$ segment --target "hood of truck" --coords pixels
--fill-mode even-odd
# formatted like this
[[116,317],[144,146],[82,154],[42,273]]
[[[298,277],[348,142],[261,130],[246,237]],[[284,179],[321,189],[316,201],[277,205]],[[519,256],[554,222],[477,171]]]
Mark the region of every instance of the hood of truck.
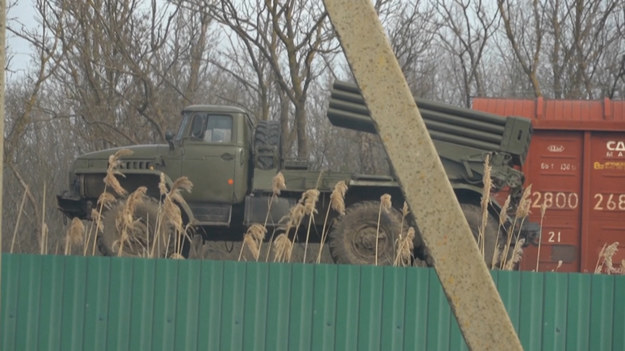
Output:
[[120,168],[125,169],[154,169],[161,168],[167,155],[171,152],[168,145],[162,144],[153,144],[151,145],[142,145],[128,146],[108,149],[87,153],[79,156],[74,163],[74,169],[83,169],[87,168],[94,169],[106,169],[108,166],[108,160],[110,156],[123,149],[127,149],[132,151],[131,155],[122,156]]
[[146,157],[158,157],[169,152],[169,146],[165,144],[148,144],[144,145],[138,145],[119,147],[96,151],[84,154],[77,157],[80,159],[104,159],[108,160],[109,156],[114,154],[118,151],[123,149],[127,149],[133,151],[132,155],[126,156],[123,158],[132,159]]

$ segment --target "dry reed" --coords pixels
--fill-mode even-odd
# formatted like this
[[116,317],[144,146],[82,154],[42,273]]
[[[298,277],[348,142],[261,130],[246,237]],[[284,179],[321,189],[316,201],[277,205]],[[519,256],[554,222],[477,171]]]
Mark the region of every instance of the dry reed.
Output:
[[45,224],[46,209],[45,205],[46,201],[46,182],[44,182],[43,187],[43,197],[42,204],[41,227],[41,254],[47,254],[48,252],[48,227],[46,223]]
[[273,242],[274,262],[289,262],[291,258],[292,253],[293,245],[291,241],[285,233],[282,233],[277,236]]
[[95,255],[98,231],[102,232],[104,228],[102,224],[102,213],[105,208],[109,208],[117,199],[114,195],[108,192],[109,187],[111,189],[120,196],[124,196],[128,193],[121,185],[115,175],[124,176],[119,170],[121,163],[120,158],[133,154],[133,151],[128,149],[121,149],[109,156],[106,174],[103,180],[105,185],[102,194],[98,197],[97,204],[97,210],[91,210],[91,219],[92,221],[89,229],[87,232],[87,237],[83,253],[85,255],[91,239],[93,238],[92,255]]
[[377,267],[378,263],[378,246],[380,226],[382,211],[388,213],[392,206],[391,195],[389,194],[383,194],[380,199],[380,204],[378,216],[376,233],[375,250],[375,256],[374,263]]
[[[285,179],[282,172],[278,172],[272,179],[272,195],[269,200],[268,207],[265,220],[263,225],[266,229],[270,216],[273,203],[277,197],[281,194],[281,191],[286,189],[286,184]],[[275,231],[272,231],[271,237],[269,241],[271,243],[274,237]],[[262,249],[263,242],[261,241],[259,248],[259,253]],[[267,251],[267,259],[271,250],[271,245]]]
[[[132,155],[134,151],[127,149],[120,149],[114,154],[109,156],[107,171],[104,180],[105,185],[111,188],[114,192],[120,196],[125,196],[128,194],[127,190],[122,187],[119,181],[116,176],[125,176],[118,170],[121,163],[121,158],[127,156]],[[106,192],[106,186],[105,189]]]
[[285,179],[282,173],[283,172],[278,172],[272,179],[272,189],[273,195],[278,196],[281,194],[281,191],[286,189],[286,184]]
[[539,270],[539,263],[541,250],[542,238],[542,231],[543,223],[547,207],[545,202],[544,201],[541,207],[541,215],[539,232],[538,243],[537,254],[535,271],[538,272]]
[[618,251],[619,242],[614,242],[610,245],[604,244],[599,253],[599,255],[596,266],[594,272],[596,274],[602,273],[604,268],[605,268],[607,274],[616,273],[618,270],[614,268],[613,263],[613,258],[614,254]]
[[501,228],[505,228],[505,224],[507,221],[508,215],[508,211],[510,204],[511,198],[509,194],[500,210],[499,217],[497,234],[494,249],[493,256],[491,260],[491,268],[495,268],[499,262],[499,258],[501,254],[501,250],[499,240],[501,236]]
[[523,246],[525,242],[525,238],[518,239],[515,243],[510,260],[508,260],[504,269],[510,271],[514,269],[516,264],[521,261],[523,250]]
[[393,265],[396,266],[410,266],[411,263],[412,253],[414,249],[414,245],[415,231],[413,227],[409,227],[409,228],[405,236],[402,237],[401,231],[396,244],[397,249],[396,254]]
[[307,251],[310,235],[310,233],[315,214],[317,213],[316,206],[320,193],[318,189],[310,189],[305,192],[305,198],[304,205],[305,211],[308,216],[308,227],[307,227],[305,243],[304,247],[303,262],[304,264],[306,261]]
[[559,260],[557,265],[555,269],[552,269],[552,272],[556,272],[562,267],[563,263],[563,261],[561,260]]
[[257,262],[260,254],[261,245],[266,235],[267,231],[266,227],[260,224],[252,224],[247,230],[245,234],[238,259],[238,261],[241,261],[242,256],[244,248],[247,246],[249,251],[252,253],[253,257]]
[[488,220],[489,213],[488,209],[488,205],[490,201],[490,195],[492,184],[491,173],[490,158],[490,154],[487,154],[484,161],[483,187],[481,201],[480,201],[482,217],[480,226],[478,230],[478,245],[480,252],[483,257],[485,256],[485,233]]
[[160,248],[161,240],[163,240],[165,249],[164,256],[167,257],[171,237],[167,235],[167,241],[161,237],[168,233],[168,230],[163,230],[163,227],[168,228],[170,225],[174,230],[174,248],[172,254],[182,255],[184,238],[189,236],[187,234],[187,228],[182,227],[184,223],[179,205],[177,204],[185,204],[186,202],[182,194],[183,190],[189,193],[192,191],[193,184],[186,176],[180,177],[174,181],[168,190],[165,174],[161,172],[158,186],[160,194],[163,199],[160,205],[157,217],[155,223],[154,233],[152,243],[149,242],[150,235],[146,232],[146,240],[148,244],[149,252],[148,256],[153,257],[158,247],[158,252],[161,253]]
[[73,246],[76,246],[82,244],[84,240],[84,236],[85,228],[83,223],[78,217],[74,217],[66,234],[65,243],[65,255],[69,255]]
[[319,263],[321,262],[322,252],[324,244],[327,238],[327,234],[326,230],[327,224],[329,218],[330,210],[332,209],[338,213],[341,216],[345,215],[345,204],[344,200],[348,187],[344,181],[340,181],[336,183],[330,196],[330,205],[327,209],[322,230],[320,243],[319,250],[316,262]]
[[27,197],[28,191],[25,191],[22,198],[18,212],[18,216],[17,217],[16,222],[13,233],[10,250],[10,253],[14,253],[14,247],[16,240],[17,232],[20,225],[21,217],[24,209],[25,203]]
[[[502,256],[500,262],[500,269],[504,269],[507,263],[509,254],[510,247],[512,243],[512,237],[515,236],[515,243],[519,240],[519,236],[521,231],[522,225],[525,219],[530,213],[531,199],[531,193],[532,185],[530,184],[525,188],[523,192],[520,200],[515,212],[515,217],[511,226],[509,230],[508,235],[505,246],[502,251]],[[517,223],[520,219],[519,231],[515,234],[513,231],[517,228]]]
[[136,222],[134,218],[134,214],[137,206],[142,202],[147,190],[146,186],[141,186],[129,195],[122,210],[121,210],[116,219],[116,225],[120,235],[118,251],[117,255],[122,257],[124,245],[132,239],[136,239],[130,237],[129,232],[134,229]]

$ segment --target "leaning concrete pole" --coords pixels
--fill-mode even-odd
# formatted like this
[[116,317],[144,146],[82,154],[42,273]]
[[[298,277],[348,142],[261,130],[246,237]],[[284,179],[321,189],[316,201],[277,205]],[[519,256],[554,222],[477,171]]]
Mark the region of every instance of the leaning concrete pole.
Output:
[[467,344],[471,350],[521,350],[522,347],[488,270],[479,252],[471,231],[458,203],[424,123],[370,0],[324,0],[325,5],[366,103],[374,120],[410,208],[415,217],[424,241],[434,260],[434,266]]

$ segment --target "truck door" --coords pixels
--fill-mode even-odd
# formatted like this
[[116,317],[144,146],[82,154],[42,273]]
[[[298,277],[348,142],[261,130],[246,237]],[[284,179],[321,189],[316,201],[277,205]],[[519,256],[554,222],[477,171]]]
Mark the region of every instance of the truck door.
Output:
[[232,183],[235,176],[235,167],[238,163],[241,148],[236,145],[233,135],[233,116],[226,114],[215,114],[204,112],[195,112],[188,133],[184,140],[184,153],[182,165],[182,175],[187,176],[194,184],[192,193],[189,197],[191,207],[207,207],[206,203],[219,203],[225,205],[231,205],[234,200],[234,195]]

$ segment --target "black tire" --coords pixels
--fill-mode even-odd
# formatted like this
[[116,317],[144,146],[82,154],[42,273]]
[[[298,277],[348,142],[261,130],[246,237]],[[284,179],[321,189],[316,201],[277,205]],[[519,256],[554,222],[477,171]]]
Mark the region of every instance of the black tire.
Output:
[[[488,268],[492,268],[492,260],[495,253],[495,246],[500,247],[497,251],[498,255],[503,246],[505,245],[505,240],[502,235],[497,241],[497,236],[499,235],[498,220],[493,215],[489,213],[485,229],[484,252],[484,259]],[[463,212],[475,239],[477,241],[482,220],[482,211],[480,206],[472,203],[460,203]],[[497,264],[499,260],[495,263]]]
[[[174,252],[175,232],[174,228],[170,225],[165,223],[161,223],[160,236],[155,248],[154,245],[155,234],[159,212],[159,203],[153,198],[144,195],[141,200],[137,204],[133,216],[135,221],[133,226],[127,229],[127,239],[124,241],[122,253],[123,256],[137,257],[147,257],[149,252],[154,248],[154,257],[164,257],[169,256]],[[109,256],[118,256],[122,229],[120,223],[120,219],[126,204],[126,200],[119,200],[109,209],[104,212],[102,217],[103,231],[100,237],[99,243],[99,247],[103,254]]]
[[261,169],[269,169],[278,168],[281,155],[281,127],[279,121],[259,121],[256,127],[254,138],[255,167]]
[[380,210],[380,201],[375,201],[358,202],[348,207],[344,216],[338,218],[329,234],[329,247],[331,255],[336,263],[345,264],[357,264],[362,265],[375,263],[375,245],[379,213],[380,221],[378,239],[378,265],[392,265],[395,257],[395,242],[401,228],[401,214],[394,208],[388,211]]

